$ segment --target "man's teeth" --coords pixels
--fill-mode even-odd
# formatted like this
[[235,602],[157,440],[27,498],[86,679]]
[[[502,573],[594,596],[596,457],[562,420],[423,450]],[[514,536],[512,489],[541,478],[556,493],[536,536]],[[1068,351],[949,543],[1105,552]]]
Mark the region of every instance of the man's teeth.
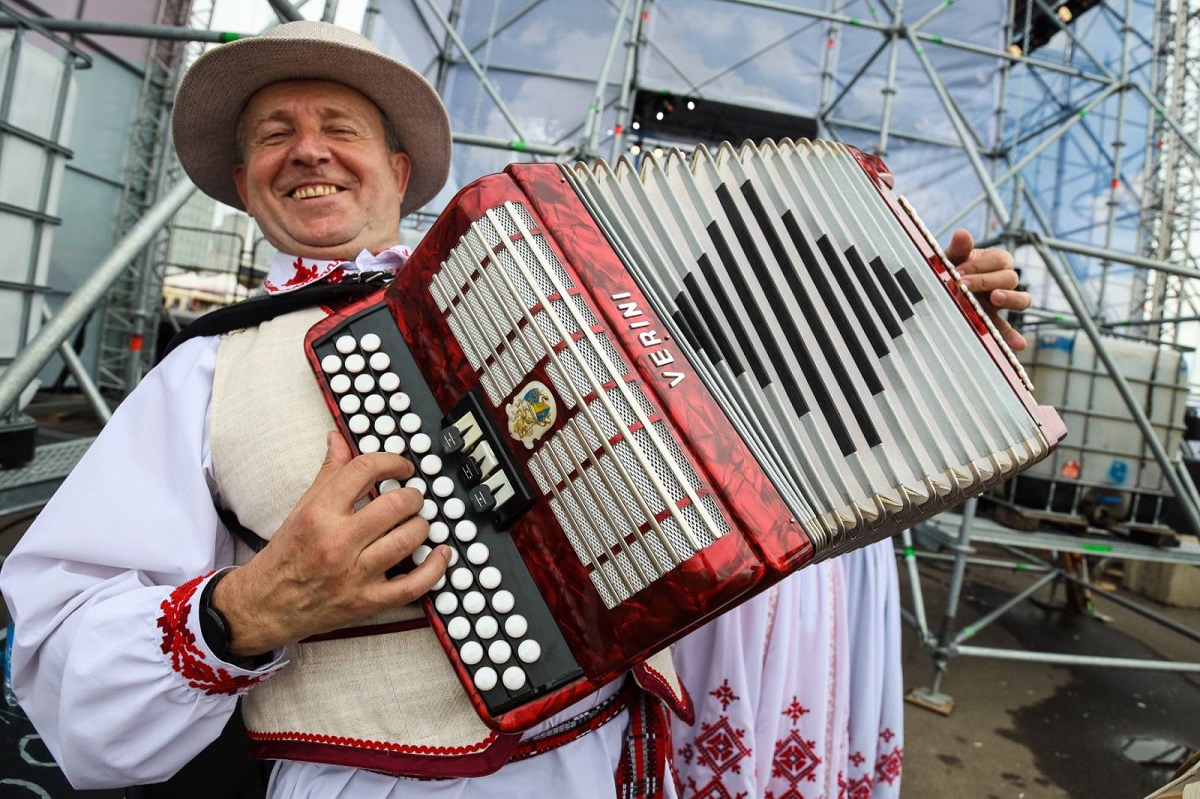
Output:
[[341,190],[337,187],[332,185],[320,185],[316,186],[307,186],[296,189],[291,196],[297,199],[303,199],[331,195]]

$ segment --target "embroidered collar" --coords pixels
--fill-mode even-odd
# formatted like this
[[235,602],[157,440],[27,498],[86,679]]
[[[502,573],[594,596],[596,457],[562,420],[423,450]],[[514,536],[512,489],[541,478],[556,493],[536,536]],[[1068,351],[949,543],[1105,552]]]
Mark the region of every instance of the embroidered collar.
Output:
[[362,272],[375,271],[395,272],[404,265],[410,254],[409,248],[398,244],[375,255],[364,249],[353,261],[319,260],[300,257],[280,252],[276,253],[263,286],[267,293],[272,294],[289,292],[323,279],[331,283],[337,283],[349,276]]

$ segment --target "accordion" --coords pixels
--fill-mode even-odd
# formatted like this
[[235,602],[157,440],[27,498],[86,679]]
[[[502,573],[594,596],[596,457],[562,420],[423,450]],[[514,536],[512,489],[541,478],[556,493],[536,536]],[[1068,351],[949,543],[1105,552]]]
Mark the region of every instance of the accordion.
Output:
[[910,207],[891,193],[892,180],[881,160],[837,143],[786,140],[645,158],[642,165],[516,165],[465,187],[446,208],[390,287],[317,324],[306,337],[307,354],[339,427],[357,452],[405,452],[419,468],[409,485],[424,491],[430,539],[411,556],[418,563],[440,542],[454,547],[446,577],[423,601],[431,623],[483,721],[504,733],[527,729],[702,624],[814,561],[888,537],[1003,480],[1043,458],[1066,432],[1054,409],[1035,404],[1027,376]]

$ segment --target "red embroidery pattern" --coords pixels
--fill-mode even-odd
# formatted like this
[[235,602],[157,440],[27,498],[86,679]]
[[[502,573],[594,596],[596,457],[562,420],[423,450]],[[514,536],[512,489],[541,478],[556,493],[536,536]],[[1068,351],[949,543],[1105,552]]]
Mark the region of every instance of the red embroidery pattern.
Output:
[[882,753],[875,767],[875,776],[878,781],[891,785],[894,781],[900,777],[902,769],[903,751],[902,747],[896,747],[890,752]]
[[199,584],[213,572],[197,577],[178,587],[160,605],[162,613],[156,623],[163,633],[161,651],[170,656],[172,666],[192,687],[202,690],[208,694],[233,694],[253,686],[261,680],[261,676],[232,676],[223,668],[215,668],[205,661],[203,651],[197,646],[195,634],[187,625],[191,609],[191,600]]
[[781,713],[791,720],[792,728],[786,737],[776,742],[772,766],[772,777],[786,781],[788,788],[781,795],[772,791],[764,793],[765,799],[805,799],[797,788],[802,781],[812,782],[816,780],[816,771],[822,761],[815,751],[815,741],[804,739],[795,727],[801,716],[809,711],[798,703],[798,698],[794,697],[792,703]]
[[847,759],[856,767],[861,767],[866,759],[861,752],[853,752]]
[[792,702],[789,706],[783,713],[791,719],[794,724],[800,717],[801,716],[809,712],[809,710],[801,706],[798,701],[797,697],[794,696]]
[[423,745],[413,746],[345,737],[295,732],[267,733],[248,731],[247,736],[253,740],[266,741],[293,741],[309,743],[331,744],[366,749],[385,751],[404,754],[437,755],[464,755],[487,749],[498,736],[496,732],[490,732],[487,738],[474,745],[453,747],[436,747]]
[[870,775],[864,775],[859,778],[850,780],[846,787],[845,795],[846,799],[871,799],[873,781]]
[[727,709],[728,705],[740,698],[732,690],[728,683],[728,679],[724,679],[721,686],[709,693],[713,696],[721,703],[723,710]]
[[292,263],[295,270],[294,276],[284,283],[285,288],[303,285],[316,279],[318,270],[315,263],[310,267],[306,267],[302,258],[299,257]]
[[880,733],[879,737],[883,739],[886,743],[890,743],[891,741],[896,735],[890,728],[886,728]]

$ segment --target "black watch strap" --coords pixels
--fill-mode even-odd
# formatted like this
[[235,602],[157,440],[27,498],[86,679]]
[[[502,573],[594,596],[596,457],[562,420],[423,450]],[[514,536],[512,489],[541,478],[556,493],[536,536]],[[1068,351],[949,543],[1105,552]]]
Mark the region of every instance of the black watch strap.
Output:
[[249,670],[259,669],[274,658],[270,652],[251,657],[238,657],[231,654],[232,633],[228,622],[222,613],[211,604],[212,595],[216,585],[233,570],[226,570],[216,574],[206,584],[200,596],[199,619],[201,633],[209,649],[218,660]]

